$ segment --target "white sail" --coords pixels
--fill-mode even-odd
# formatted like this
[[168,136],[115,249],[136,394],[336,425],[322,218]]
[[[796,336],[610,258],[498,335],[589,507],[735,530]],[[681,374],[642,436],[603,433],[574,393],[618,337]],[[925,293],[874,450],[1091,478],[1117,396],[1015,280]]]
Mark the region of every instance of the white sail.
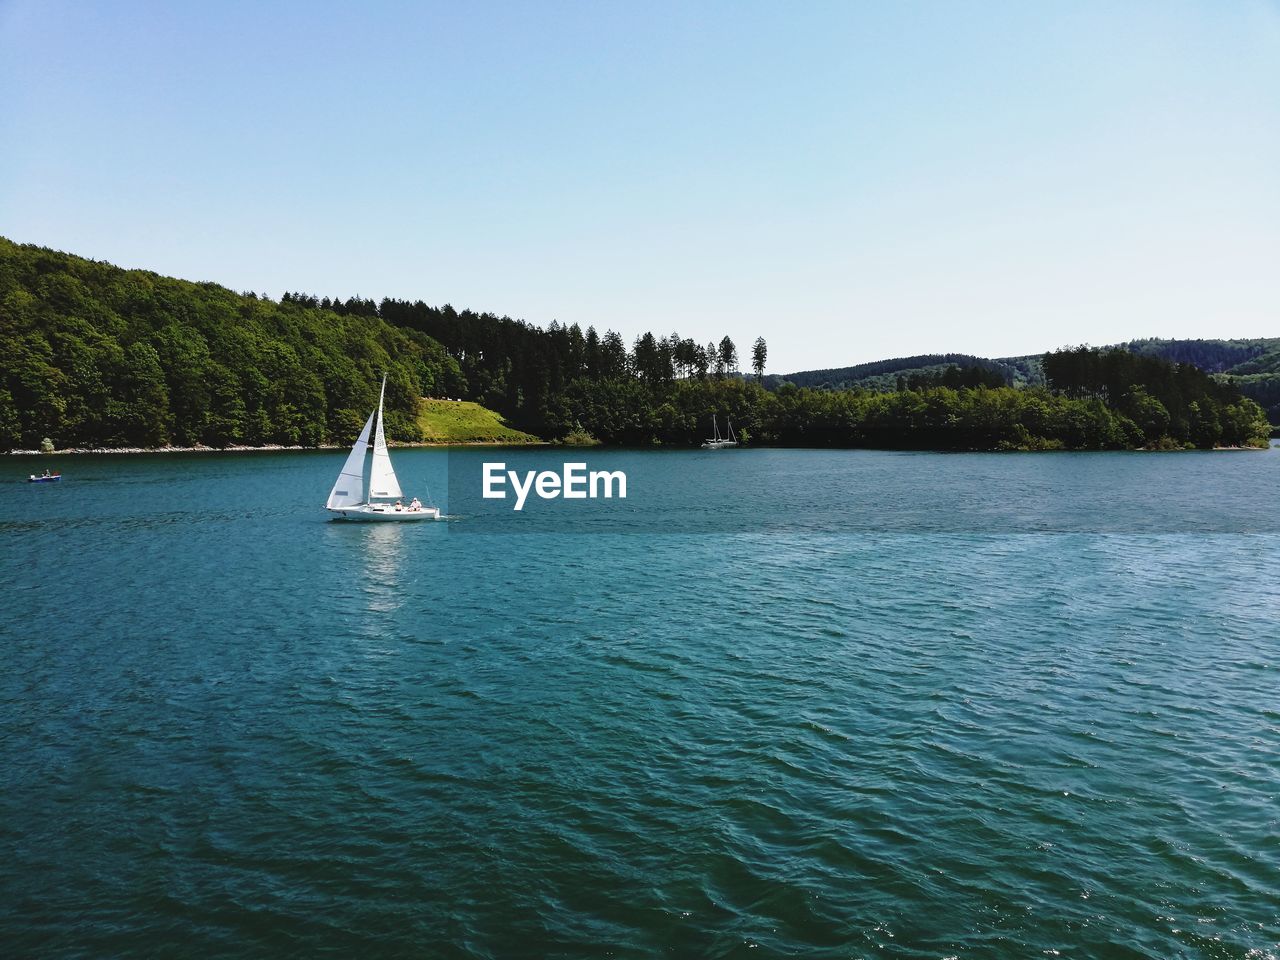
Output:
[[371,413],[352,449],[332,490],[326,506],[331,509],[352,506],[364,502],[364,464],[370,432],[375,415]]
[[385,378],[384,376],[377,414],[373,453],[370,471],[369,492],[370,501],[376,498],[402,498],[402,492],[390,460],[383,429],[383,396],[385,392]]

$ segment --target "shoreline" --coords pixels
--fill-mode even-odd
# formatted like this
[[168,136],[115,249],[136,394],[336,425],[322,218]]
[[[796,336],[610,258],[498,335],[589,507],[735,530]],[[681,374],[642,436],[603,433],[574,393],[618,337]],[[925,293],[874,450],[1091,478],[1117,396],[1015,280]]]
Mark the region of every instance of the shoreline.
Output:
[[[77,455],[144,455],[198,453],[315,452],[348,450],[348,445],[331,444],[318,446],[280,445],[210,447],[201,445],[148,448],[129,447],[109,448],[90,447],[57,449],[49,452],[31,449],[14,449],[0,453],[4,457],[31,457]],[[1149,453],[1264,452],[1273,447],[1220,446],[1206,450],[1181,448],[1164,449],[1136,448],[1109,450],[930,450],[911,448],[838,447],[817,447],[809,448],[758,446],[749,449],[883,450],[889,452],[990,453],[1080,453],[1084,452]],[[486,447],[515,449],[553,447],[569,449],[621,450],[628,449],[662,450],[667,449],[696,450],[696,447],[667,447],[660,445],[642,448],[600,445],[584,447],[553,443],[549,441],[513,442],[481,440],[477,441],[424,441],[387,444],[392,449],[431,448],[463,448]]]
[[[257,446],[235,445],[220,448],[200,445],[192,446],[169,446],[153,448],[123,447],[116,448],[94,447],[56,449],[47,453],[41,450],[27,449],[17,449],[6,451],[1,456],[32,457],[71,455],[127,455],[203,453],[290,452],[349,450],[349,445],[330,444],[317,446],[287,445],[265,445]],[[387,443],[390,449],[419,448],[476,447],[509,447],[518,448],[552,446],[548,441],[514,443],[483,440],[479,441],[452,441],[448,442],[426,441],[403,443]]]

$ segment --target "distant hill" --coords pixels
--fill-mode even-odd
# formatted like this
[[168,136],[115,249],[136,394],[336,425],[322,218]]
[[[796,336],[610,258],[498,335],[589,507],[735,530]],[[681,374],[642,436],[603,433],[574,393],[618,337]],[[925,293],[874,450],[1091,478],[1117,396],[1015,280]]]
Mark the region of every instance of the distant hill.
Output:
[[[1141,356],[1154,357],[1176,363],[1186,363],[1227,380],[1264,408],[1272,424],[1280,425],[1280,338],[1179,340],[1151,338],[1120,344],[1122,348]],[[981,368],[1001,372],[1012,386],[1035,386],[1045,383],[1040,355],[991,359],[965,354],[937,354],[888,359],[839,368],[803,371],[784,375],[770,375],[765,378],[765,385],[772,389],[786,381],[801,386],[831,389],[893,390],[899,377],[935,375],[951,366]]]
[[765,387],[773,388],[786,381],[798,386],[831,389],[864,389],[878,391],[895,389],[899,377],[936,375],[950,367],[975,367],[1000,373],[1009,386],[1030,386],[1043,384],[1043,377],[1038,356],[994,359],[959,353],[921,355],[870,362],[847,367],[805,371],[783,375],[765,376]]
[[1120,346],[1142,356],[1153,356],[1173,362],[1191,364],[1207,372],[1234,375],[1249,375],[1265,373],[1280,373],[1280,338],[1238,339],[1184,340],[1151,338],[1131,341]]

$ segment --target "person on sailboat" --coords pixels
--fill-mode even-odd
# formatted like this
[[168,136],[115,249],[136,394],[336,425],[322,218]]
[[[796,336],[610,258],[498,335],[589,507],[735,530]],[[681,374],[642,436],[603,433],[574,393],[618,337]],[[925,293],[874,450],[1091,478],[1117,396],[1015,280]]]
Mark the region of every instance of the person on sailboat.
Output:
[[422,509],[422,505],[419,499],[415,496],[412,500],[409,507],[410,511],[418,511]]

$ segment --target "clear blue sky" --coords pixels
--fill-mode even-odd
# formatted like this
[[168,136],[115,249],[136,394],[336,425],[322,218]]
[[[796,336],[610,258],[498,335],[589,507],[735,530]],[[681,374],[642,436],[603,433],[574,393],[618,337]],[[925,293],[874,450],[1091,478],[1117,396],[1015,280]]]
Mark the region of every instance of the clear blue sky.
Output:
[[629,340],[644,329],[747,343],[764,334],[775,373],[937,350],[1003,355],[1144,336],[1280,335],[1280,6],[1274,0],[1038,3],[743,2],[281,3],[68,3],[55,0],[0,0],[0,234],[114,262],[276,295],[286,290],[403,297],[618,330]]

